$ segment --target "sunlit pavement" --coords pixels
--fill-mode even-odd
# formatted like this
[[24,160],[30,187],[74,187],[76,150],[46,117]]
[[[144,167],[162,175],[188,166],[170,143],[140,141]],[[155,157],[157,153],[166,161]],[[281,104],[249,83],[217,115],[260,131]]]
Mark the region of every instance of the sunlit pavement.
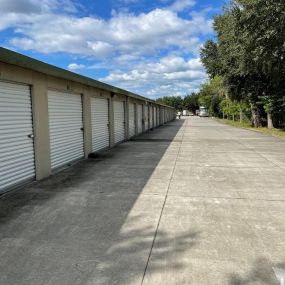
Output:
[[97,158],[82,162],[44,181],[36,183],[0,201],[0,284],[27,285],[117,284],[121,285],[136,284],[158,285],[177,284],[231,284],[281,284],[285,271],[285,140],[250,131],[221,124],[209,118],[188,117],[177,120],[106,152]]

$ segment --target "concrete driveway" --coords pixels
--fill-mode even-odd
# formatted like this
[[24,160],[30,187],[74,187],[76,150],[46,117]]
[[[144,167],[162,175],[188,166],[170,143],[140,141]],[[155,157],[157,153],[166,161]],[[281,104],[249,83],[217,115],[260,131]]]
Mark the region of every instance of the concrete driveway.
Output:
[[120,285],[225,284],[233,285],[244,284],[283,284],[282,279],[285,274],[285,140],[221,124],[209,118],[187,117],[159,128],[106,152],[97,158],[82,162],[44,181],[31,185],[11,196],[0,199],[0,285],[81,285],[113,284]]

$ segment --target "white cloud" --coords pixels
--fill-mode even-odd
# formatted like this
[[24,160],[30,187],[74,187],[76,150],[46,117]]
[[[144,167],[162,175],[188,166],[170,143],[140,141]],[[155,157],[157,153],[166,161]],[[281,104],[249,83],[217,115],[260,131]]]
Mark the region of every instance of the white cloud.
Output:
[[93,56],[99,58],[109,56],[111,52],[116,52],[118,56],[135,52],[141,55],[145,55],[152,54],[161,50],[165,50],[173,48],[183,50],[183,52],[197,52],[201,43],[199,42],[198,35],[211,32],[211,22],[200,15],[194,16],[190,19],[184,19],[179,17],[175,12],[161,9],[156,9],[147,13],[142,13],[138,15],[121,13],[115,15],[109,20],[104,20],[94,17],[76,17],[71,15],[52,13],[19,16],[17,13],[6,13],[1,15],[0,22],[0,28],[14,27],[18,36],[10,40],[14,46],[24,49],[30,49],[42,52],[63,52],[81,55]]
[[[84,69],[104,69],[110,71],[109,75],[102,79],[107,82],[114,84],[141,94],[155,97],[159,95],[184,94],[197,89],[198,85],[205,80],[205,74],[198,56],[199,49],[201,45],[200,35],[207,35],[212,32],[212,21],[207,18],[206,13],[189,13],[189,18],[181,18],[178,13],[195,5],[193,0],[160,1],[165,4],[167,8],[155,9],[147,13],[113,12],[111,19],[104,19],[93,16],[80,17],[75,13],[79,6],[71,0],[0,0],[0,29],[13,28],[16,35],[8,42],[12,47],[27,50],[33,50],[44,53],[62,52],[71,55],[73,59],[67,68],[72,71]],[[82,64],[78,59],[87,58],[90,63]],[[65,7],[65,11],[60,11],[60,7]],[[138,0],[121,0],[134,2]],[[160,54],[168,55],[161,58]]]
[[114,71],[106,77],[100,79],[103,81],[120,86],[120,87],[129,89],[135,92],[138,92],[146,87],[146,94],[152,98],[156,98],[160,96],[180,94],[181,95],[191,92],[196,91],[198,87],[206,78],[206,76],[201,62],[199,58],[197,58],[186,60],[184,58],[172,55],[162,58],[158,61],[153,63],[141,63],[140,65],[136,66],[128,72],[123,72],[119,70]]
[[176,0],[173,4],[168,7],[168,9],[169,9],[175,12],[180,12],[186,9],[194,6],[195,5],[195,1],[193,0]]
[[49,24],[52,20],[53,17],[56,17],[58,12],[68,13],[68,14],[77,12],[81,5],[71,0],[40,0],[42,1],[34,0],[0,0],[0,31],[9,28],[16,28],[20,26],[34,23],[36,24],[39,22],[43,24],[45,22],[42,20],[49,20],[45,23]]
[[83,64],[71,63],[68,65],[68,69],[72,71],[73,71],[85,68],[85,65]]
[[127,73],[119,71],[112,73],[103,80],[109,81],[132,80],[146,80],[150,81],[154,80],[175,79],[184,78],[189,80],[204,77],[204,72],[202,64],[199,58],[191,59],[187,61],[184,58],[175,56],[168,56],[160,59],[158,62],[150,63],[142,63],[134,69]]
[[162,58],[161,58],[159,62],[147,64],[146,67],[149,70],[156,73],[171,73],[185,71],[190,70],[188,69],[201,70],[202,68],[202,64],[199,58],[191,59],[187,61],[184,58],[176,56],[170,56],[172,55]]
[[8,13],[31,14],[41,14],[59,10],[66,12],[71,13],[77,12],[79,4],[73,1],[69,0],[40,0],[42,1],[34,0],[0,0],[1,13]]
[[113,52],[115,48],[110,44],[106,42],[98,41],[87,41],[87,46],[92,49],[92,52],[98,57],[104,57],[109,55]]

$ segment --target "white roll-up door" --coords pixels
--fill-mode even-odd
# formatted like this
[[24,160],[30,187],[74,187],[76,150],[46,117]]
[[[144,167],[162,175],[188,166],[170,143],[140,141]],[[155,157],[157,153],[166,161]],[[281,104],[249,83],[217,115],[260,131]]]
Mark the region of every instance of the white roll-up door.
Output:
[[143,130],[147,131],[149,128],[149,107],[145,105],[144,108],[144,127],[145,129]]
[[157,109],[158,108],[154,107],[154,127],[158,126],[157,125]]
[[133,103],[129,103],[129,137],[131,137],[135,136],[135,104]]
[[29,86],[11,83],[0,82],[0,193],[6,192],[10,188],[33,179],[35,178],[34,152],[33,133],[32,118],[31,95]]
[[116,144],[125,140],[125,119],[124,102],[120,101],[114,101],[114,140]]
[[100,98],[92,97],[91,100],[91,111],[92,133],[92,152],[95,152],[104,149],[108,148],[110,144],[109,125],[109,100],[106,98]]
[[149,124],[150,126],[148,127],[153,128],[153,108],[151,105],[149,108],[149,119],[150,123]]
[[54,169],[67,164],[71,162],[84,157],[83,144],[83,133],[82,100],[81,95],[72,94],[54,91],[48,91],[48,102],[49,124],[50,139],[51,161],[51,167]]
[[138,106],[137,104],[137,118],[138,130],[138,134],[142,133],[142,128],[143,112],[143,105],[139,104]]

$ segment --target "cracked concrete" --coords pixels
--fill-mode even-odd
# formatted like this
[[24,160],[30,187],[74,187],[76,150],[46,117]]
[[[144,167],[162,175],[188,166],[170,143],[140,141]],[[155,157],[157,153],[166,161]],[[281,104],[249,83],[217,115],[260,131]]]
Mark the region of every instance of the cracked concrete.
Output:
[[208,118],[188,117],[170,123],[104,153],[100,157],[81,162],[43,181],[32,184],[17,192],[0,200],[0,285],[43,285],[116,284],[120,285],[221,284],[280,284],[280,277],[275,276],[274,267],[283,272],[285,265],[285,140],[254,132],[225,125]]

